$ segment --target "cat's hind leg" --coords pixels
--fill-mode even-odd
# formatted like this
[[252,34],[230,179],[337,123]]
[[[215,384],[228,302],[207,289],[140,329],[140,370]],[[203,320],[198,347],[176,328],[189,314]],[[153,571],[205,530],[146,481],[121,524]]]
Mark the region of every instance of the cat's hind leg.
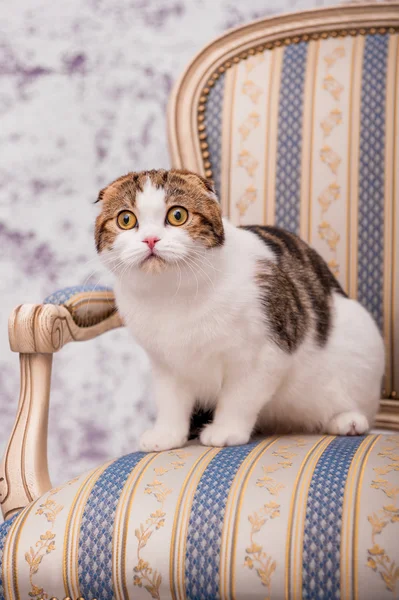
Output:
[[326,430],[327,434],[345,436],[362,435],[368,431],[370,426],[367,417],[359,411],[347,411],[335,415],[327,424]]

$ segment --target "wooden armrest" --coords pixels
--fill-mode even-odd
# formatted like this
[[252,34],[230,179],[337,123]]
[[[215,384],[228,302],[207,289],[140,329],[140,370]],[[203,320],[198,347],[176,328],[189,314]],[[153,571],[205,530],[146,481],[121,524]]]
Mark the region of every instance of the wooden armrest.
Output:
[[60,305],[46,304],[44,305],[23,305],[16,308],[12,313],[9,320],[9,337],[11,349],[20,353],[21,388],[17,415],[0,468],[0,503],[3,515],[7,519],[31,502],[51,489],[47,458],[47,437],[52,355],[63,347],[67,342],[89,340],[107,331],[121,326],[122,322],[117,312],[91,327],[81,327],[77,325],[68,309]]
[[49,476],[47,458],[47,437],[49,398],[52,362],[52,354],[20,354],[20,369],[21,385],[19,403],[15,421],[0,468],[0,504],[4,518],[7,519],[35,499],[39,497],[52,487]]
[[11,350],[15,352],[26,353],[53,353],[58,351],[67,343],[73,341],[82,341],[92,339],[105,332],[123,325],[118,311],[98,323],[89,327],[81,327],[77,325],[68,309],[61,305],[46,304],[42,305],[26,304],[15,308],[9,319],[9,338]]

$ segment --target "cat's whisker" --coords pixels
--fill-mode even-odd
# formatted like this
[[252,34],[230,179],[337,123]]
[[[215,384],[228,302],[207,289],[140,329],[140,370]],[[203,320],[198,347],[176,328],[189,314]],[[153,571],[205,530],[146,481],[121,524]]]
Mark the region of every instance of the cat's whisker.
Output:
[[175,260],[174,263],[177,267],[179,272],[179,283],[176,291],[173,297],[175,297],[179,294],[178,293],[180,290],[182,278],[181,267],[180,269],[179,261],[177,260]]
[[[89,312],[90,305],[92,297],[95,292],[97,287],[99,284],[101,280],[101,276],[100,278],[93,287],[90,291],[89,294],[88,301],[86,307],[85,321],[88,322]],[[111,307],[112,305],[109,299],[107,299],[106,302],[108,302],[108,303]]]
[[205,269],[211,269],[216,273],[222,273],[222,271],[218,269],[217,270],[214,266],[201,256],[195,255],[195,258],[197,258],[202,266],[204,266]]
[[[120,259],[116,261],[112,256],[103,256],[102,258],[103,262],[107,264],[108,269],[114,274],[117,275],[117,268],[124,265],[124,262]],[[87,321],[90,305],[90,303],[94,293],[96,292],[97,288],[105,274],[101,273],[99,278],[90,291],[86,308],[86,313],[85,318]],[[85,279],[83,285],[85,285],[89,278],[95,274],[95,271],[92,271]],[[113,304],[110,299],[106,300],[110,307],[113,307]],[[91,260],[87,262],[92,262],[94,259]]]
[[217,269],[211,264],[202,258],[202,257],[195,255],[190,254],[191,258],[194,259],[198,260],[201,265],[206,269],[212,270],[215,273],[221,273],[223,272]]
[[132,268],[130,264],[128,263],[123,262],[121,266],[122,266],[121,272],[118,275],[121,280],[123,280],[128,272],[129,272],[131,268]]
[[212,279],[211,278],[201,266],[191,257],[187,257],[187,258],[195,268],[199,269],[199,270],[208,280],[214,289],[214,283]]
[[192,267],[187,261],[186,258],[188,257],[182,257],[183,262],[187,265],[194,275],[195,279],[196,279],[197,287],[195,299],[196,298],[198,297],[199,289],[199,283],[198,278],[195,271]]
[[[205,257],[207,251],[201,252],[195,249],[194,249],[190,251],[193,254],[200,257],[207,265],[215,271],[219,273],[223,272],[219,269],[217,269],[211,261]],[[214,249],[209,249],[212,250]]]
[[[99,278],[93,287],[90,291],[89,300],[86,309],[86,319],[88,316],[88,312],[92,295],[95,291],[101,280],[105,275],[104,273],[100,273]],[[86,276],[81,286],[85,287],[93,276],[98,275],[98,272],[95,270],[91,270]],[[115,261],[111,258],[113,257],[103,256],[102,261],[107,264],[108,269],[113,272],[115,272],[110,263]],[[85,263],[85,266],[95,261],[99,262],[98,257],[94,257]],[[108,299],[108,301],[111,306],[111,303]],[[101,266],[101,263],[98,264]]]

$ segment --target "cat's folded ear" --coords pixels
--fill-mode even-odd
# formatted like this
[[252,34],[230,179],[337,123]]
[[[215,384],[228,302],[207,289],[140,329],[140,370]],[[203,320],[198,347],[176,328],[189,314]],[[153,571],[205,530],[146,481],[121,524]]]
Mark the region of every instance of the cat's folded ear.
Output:
[[94,203],[98,203],[98,202],[102,201],[107,188],[103,188],[99,193],[97,198],[94,202]]
[[101,189],[96,200],[95,199],[94,203],[97,203],[103,200],[105,195],[107,191],[112,191],[117,189],[117,185],[116,184],[130,179],[135,183],[137,182],[138,174],[136,173],[128,173],[127,175],[123,175],[118,178],[110,183],[110,184]]
[[216,197],[216,193],[214,181],[211,179],[207,179],[199,175],[198,176],[198,177],[202,182],[208,191]]
[[212,197],[217,201],[217,196],[213,180],[205,178],[198,174],[188,170],[183,169],[177,170],[172,169],[171,173],[175,173],[181,176],[188,181],[196,185],[200,184],[209,194]]

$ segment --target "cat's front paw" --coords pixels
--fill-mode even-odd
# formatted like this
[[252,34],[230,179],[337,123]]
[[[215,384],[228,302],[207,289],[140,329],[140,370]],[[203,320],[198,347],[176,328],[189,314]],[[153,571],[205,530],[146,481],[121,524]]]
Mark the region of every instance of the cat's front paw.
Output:
[[230,426],[219,425],[212,423],[205,427],[200,436],[200,440],[203,445],[208,446],[219,447],[241,445],[246,444],[249,440],[250,436],[246,431],[242,430],[237,427],[233,428]]
[[156,452],[183,447],[187,442],[188,436],[183,433],[176,431],[172,431],[168,429],[162,429],[154,427],[156,428],[148,430],[141,436],[140,443],[140,450],[144,452]]

